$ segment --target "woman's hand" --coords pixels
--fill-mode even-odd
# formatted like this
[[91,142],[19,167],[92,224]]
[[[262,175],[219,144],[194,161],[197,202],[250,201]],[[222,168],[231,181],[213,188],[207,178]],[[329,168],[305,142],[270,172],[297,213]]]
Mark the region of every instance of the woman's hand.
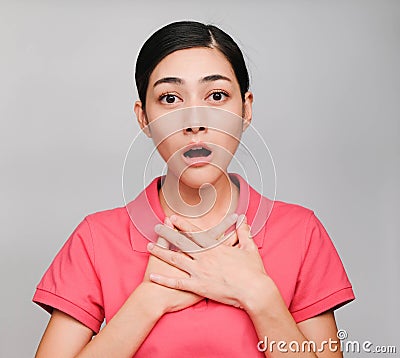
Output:
[[[161,304],[161,309],[163,313],[172,312],[186,308],[200,301],[205,298],[191,292],[186,292],[154,284],[149,277],[150,273],[154,272],[179,278],[188,278],[189,276],[186,272],[182,271],[175,267],[168,264],[155,256],[151,255],[150,254],[142,285],[148,286],[146,291],[148,292],[148,297],[150,301],[157,305]],[[157,243],[160,247],[169,248],[169,242],[159,236]],[[164,223],[169,227],[174,228],[167,217]]]
[[152,255],[181,270],[186,272],[188,276],[163,274],[151,270],[150,279],[163,286],[184,291],[189,291],[201,296],[207,297],[216,301],[242,308],[247,310],[252,304],[252,299],[257,296],[258,289],[266,289],[272,282],[267,275],[256,245],[252,239],[246,218],[243,214],[237,219],[236,232],[239,242],[237,246],[221,245],[206,250],[221,234],[221,227],[202,232],[182,218],[177,216],[170,217],[173,224],[185,233],[191,232],[186,236],[164,225],[156,226],[156,232],[171,243],[187,253],[176,252],[150,244],[148,248]]

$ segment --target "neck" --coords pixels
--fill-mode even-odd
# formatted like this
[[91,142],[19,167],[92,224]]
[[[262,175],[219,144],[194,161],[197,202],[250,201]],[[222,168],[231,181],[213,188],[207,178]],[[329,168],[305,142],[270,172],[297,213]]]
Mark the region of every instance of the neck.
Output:
[[233,213],[236,209],[239,197],[239,189],[230,179],[227,173],[222,173],[212,185],[204,185],[199,188],[194,188],[187,185],[174,176],[174,174],[168,171],[159,194],[160,203],[167,217],[176,214],[182,216],[187,220],[193,224],[204,230],[212,227],[219,223],[226,215]]

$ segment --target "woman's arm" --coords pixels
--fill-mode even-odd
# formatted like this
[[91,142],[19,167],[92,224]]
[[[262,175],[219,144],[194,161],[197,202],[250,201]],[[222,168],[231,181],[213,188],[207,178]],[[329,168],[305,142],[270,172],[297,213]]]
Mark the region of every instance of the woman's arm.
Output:
[[158,303],[157,290],[154,290],[150,283],[143,283],[131,294],[125,303],[117,313],[110,321],[100,332],[76,357],[94,357],[98,358],[103,357],[132,357],[164,312],[163,306]]
[[59,357],[63,358],[82,357],[108,357],[129,358],[133,356],[161,316],[167,312],[173,312],[188,307],[204,298],[193,293],[176,290],[157,285],[148,280],[148,271],[153,270],[181,276],[186,274],[154,257],[150,257],[144,280],[131,294],[117,313],[98,334],[92,339],[93,331],[70,316],[57,310],[54,311],[37,350],[36,358]]
[[70,316],[57,310],[54,311],[40,343],[36,354],[36,358],[53,357],[69,358],[76,357],[131,357],[136,351],[163,313],[161,304],[157,304],[156,296],[154,297],[155,290],[151,287],[152,283],[145,283],[138,286],[110,322],[102,329],[98,335],[92,339],[93,331]]
[[257,334],[260,340],[258,348],[263,351],[267,357],[323,357],[340,358],[342,355],[337,337],[337,329],[335,320],[332,310],[317,316],[296,324],[285,304],[276,286],[271,280],[267,278],[264,283],[260,282],[260,286],[254,285],[257,290],[257,294],[249,295],[244,308],[249,315],[257,332]]
[[[340,350],[340,341],[337,336],[337,327],[335,318],[334,313],[331,309],[317,316],[310,318],[299,323],[297,325],[303,333],[309,340],[314,340],[317,344],[319,341],[319,347],[324,347],[324,351],[317,354],[321,357],[343,357],[342,353]],[[331,354],[336,352],[336,355]],[[324,341],[327,341],[325,345]]]
[[48,357],[53,357],[66,358],[75,357],[92,338],[93,332],[90,328],[61,311],[54,309],[46,329],[41,340],[36,353],[35,358]]
[[[59,357],[63,358],[82,357],[132,357],[158,320],[164,313],[182,309],[200,301],[202,297],[186,292],[171,289],[154,284],[149,279],[149,271],[163,272],[186,277],[186,273],[178,270],[155,257],[149,257],[147,268],[142,282],[131,294],[117,313],[100,332],[97,336],[92,339],[93,334],[92,330],[70,316],[57,310],[54,311],[37,351],[36,357]],[[165,242],[160,237],[159,242],[166,246]]]

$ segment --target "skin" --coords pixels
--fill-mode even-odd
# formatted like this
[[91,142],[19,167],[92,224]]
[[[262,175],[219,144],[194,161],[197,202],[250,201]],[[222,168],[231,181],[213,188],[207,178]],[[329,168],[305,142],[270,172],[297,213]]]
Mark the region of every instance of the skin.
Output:
[[[216,191],[216,202],[211,211],[201,217],[189,218],[178,215],[166,202],[160,190],[160,202],[167,216],[166,222],[155,229],[159,236],[158,245],[149,245],[150,256],[143,281],[132,293],[117,313],[93,340],[91,330],[65,313],[54,311],[38,348],[36,357],[132,357],[161,315],[191,306],[206,297],[222,303],[232,305],[246,311],[252,321],[261,341],[266,335],[270,340],[297,341],[314,340],[317,344],[330,338],[336,340],[337,329],[333,312],[329,311],[296,324],[286,306],[274,282],[267,274],[257,248],[251,237],[246,217],[231,217],[236,205],[239,192],[223,171],[210,165],[195,169],[189,168],[180,179],[179,186],[182,197],[187,203],[196,204],[199,200],[199,186],[205,182],[212,183]],[[169,111],[194,106],[213,106],[224,109],[243,117],[243,131],[247,128],[251,120],[253,95],[248,91],[243,102],[238,83],[230,64],[217,49],[194,48],[174,52],[161,61],[150,76],[145,111],[140,100],[135,103],[135,112],[140,126],[150,138],[153,134],[146,125]],[[166,162],[179,147],[193,140],[208,140],[222,145],[233,154],[239,144],[237,139],[200,128],[184,128],[175,139],[162,141],[157,149]],[[188,253],[169,251],[169,245],[173,244],[185,250],[186,246],[203,247],[217,238],[236,221],[237,228],[229,239],[212,249]],[[317,355],[311,352],[303,353],[283,353],[276,349],[272,352],[264,352],[267,357],[291,356],[324,357],[342,357],[340,352],[332,352],[327,349]],[[227,78],[214,81],[203,81],[205,77],[217,74]],[[156,82],[171,76],[181,80],[173,82]],[[212,95],[217,90],[223,90],[228,96]],[[164,94],[170,94],[169,100],[176,98],[172,104],[167,102]],[[172,228],[178,228],[188,236],[180,234]],[[173,177],[175,173],[168,171],[167,176]]]

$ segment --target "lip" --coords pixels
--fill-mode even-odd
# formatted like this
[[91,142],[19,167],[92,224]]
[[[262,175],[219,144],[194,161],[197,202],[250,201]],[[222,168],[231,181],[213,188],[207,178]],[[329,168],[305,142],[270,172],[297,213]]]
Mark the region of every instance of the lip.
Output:
[[[211,148],[203,142],[193,142],[195,143],[191,143],[183,148],[181,156],[183,160],[188,166],[195,167],[203,166],[209,164],[211,161],[213,156],[213,152]],[[191,149],[198,147],[202,147],[210,151],[212,153],[206,157],[192,157],[194,158],[186,157],[185,158],[184,153]]]

